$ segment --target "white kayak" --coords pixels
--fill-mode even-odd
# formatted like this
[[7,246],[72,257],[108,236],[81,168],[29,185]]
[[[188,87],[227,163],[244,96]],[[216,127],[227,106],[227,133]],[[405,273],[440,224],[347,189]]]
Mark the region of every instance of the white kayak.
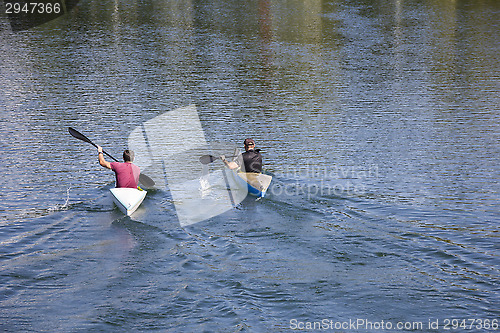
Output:
[[133,188],[113,188],[109,190],[112,194],[113,200],[118,207],[122,212],[128,216],[132,215],[140,205],[143,201],[147,193],[147,191],[137,189]]
[[249,173],[237,172],[231,169],[231,173],[235,182],[241,187],[247,187],[248,193],[254,196],[259,197],[264,197],[271,182],[272,176],[267,175],[260,173]]

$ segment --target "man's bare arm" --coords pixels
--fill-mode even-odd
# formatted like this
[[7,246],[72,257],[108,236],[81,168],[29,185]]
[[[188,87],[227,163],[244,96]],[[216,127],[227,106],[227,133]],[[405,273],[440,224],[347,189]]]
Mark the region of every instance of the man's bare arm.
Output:
[[111,169],[111,164],[109,162],[105,161],[102,147],[98,146],[98,152],[99,164],[104,167],[110,169]]

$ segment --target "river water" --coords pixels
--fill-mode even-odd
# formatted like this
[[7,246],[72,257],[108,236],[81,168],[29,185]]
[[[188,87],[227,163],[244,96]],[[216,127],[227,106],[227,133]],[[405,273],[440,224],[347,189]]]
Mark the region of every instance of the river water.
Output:
[[[152,330],[172,332],[278,332],[304,328],[327,328],[337,332],[422,331],[491,331],[499,327],[499,289],[500,156],[499,1],[394,0],[390,1],[122,1],[81,1],[69,14],[29,30],[13,32],[4,17],[1,35],[0,151],[2,172],[0,210],[0,328],[5,331],[116,332]],[[140,209],[129,219],[114,207],[108,192],[115,176],[98,165],[95,148],[68,135],[67,127],[75,127],[116,157],[127,147],[127,139],[134,129],[168,111],[194,104],[206,141],[240,146],[244,138],[252,136],[263,151],[266,172],[274,177],[267,197],[258,201],[250,197],[220,215],[182,227],[167,185],[151,190]]]

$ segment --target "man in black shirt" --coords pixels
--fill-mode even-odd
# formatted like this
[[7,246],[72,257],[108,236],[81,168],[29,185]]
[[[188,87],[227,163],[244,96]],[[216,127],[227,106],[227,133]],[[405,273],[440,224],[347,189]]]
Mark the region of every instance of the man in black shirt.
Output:
[[260,153],[260,149],[255,149],[255,143],[253,139],[247,138],[244,142],[245,152],[239,156],[235,162],[228,162],[223,155],[221,157],[223,162],[231,169],[236,169],[241,166],[243,172],[260,173],[262,172],[262,157]]

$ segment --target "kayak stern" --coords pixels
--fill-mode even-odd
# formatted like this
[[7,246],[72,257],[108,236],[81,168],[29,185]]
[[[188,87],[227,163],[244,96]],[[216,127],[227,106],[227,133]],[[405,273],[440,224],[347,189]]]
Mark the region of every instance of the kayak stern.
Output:
[[127,216],[131,216],[137,209],[145,198],[147,191],[135,189],[136,188],[114,188],[110,190],[113,200],[117,207]]

